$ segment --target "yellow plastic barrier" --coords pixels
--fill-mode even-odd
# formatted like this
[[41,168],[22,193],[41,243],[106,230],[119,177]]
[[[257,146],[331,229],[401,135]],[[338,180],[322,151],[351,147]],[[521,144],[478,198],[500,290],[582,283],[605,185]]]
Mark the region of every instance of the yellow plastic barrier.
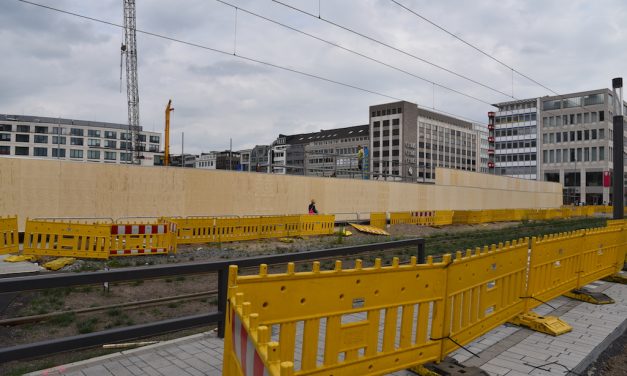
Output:
[[620,272],[624,263],[627,246],[627,241],[626,237],[627,231],[624,227],[615,226],[611,227],[586,230],[582,248],[578,286],[580,287],[609,275]]
[[370,226],[376,227],[385,230],[387,227],[387,214],[384,212],[374,212],[370,213]]
[[453,219],[454,211],[450,210],[437,210],[439,211],[435,211],[435,217],[434,215],[433,225],[438,226],[450,225],[453,223]]
[[489,331],[519,314],[524,308],[524,302],[521,298],[524,290],[529,239],[521,239],[516,241],[480,249],[466,251],[465,258],[459,251],[447,271],[445,311],[443,321],[444,327],[443,334],[436,336],[432,333],[432,338],[453,337],[455,342],[442,338],[442,358],[459,347],[454,343],[467,344],[480,335]]
[[17,253],[19,249],[18,230],[17,217],[2,217],[0,220],[0,254]]
[[114,256],[156,255],[161,254],[176,253],[177,248],[176,235],[176,225],[168,222],[161,222],[148,224],[144,223],[130,224],[119,224],[109,225],[110,236],[109,255]]
[[185,244],[206,243],[217,242],[216,233],[216,228],[215,224],[216,218],[212,217],[190,217],[186,218],[164,218],[164,220],[174,222],[177,227],[177,244]]
[[[523,311],[524,303],[520,298],[524,288],[528,240],[468,252],[464,258],[459,252],[454,260],[448,254],[437,264],[430,257],[427,264],[417,265],[414,257],[409,265],[400,265],[396,257],[390,267],[382,267],[379,258],[371,268],[363,268],[359,259],[353,269],[344,269],[338,260],[333,271],[321,271],[319,262],[314,262],[312,272],[294,273],[294,264],[289,264],[286,273],[267,275],[267,265],[261,265],[258,276],[237,276],[237,267],[231,266],[229,277],[227,328],[232,328],[225,337],[224,373],[231,375],[247,375],[251,365],[272,375],[384,374],[432,361],[437,361],[458,347],[452,340],[464,344]],[[249,344],[247,351],[255,351],[251,356],[243,356],[240,350],[244,343]],[[269,332],[276,335],[278,342],[270,340]],[[469,270],[483,271],[470,276]]]
[[301,215],[300,218],[300,224],[299,231],[301,236],[322,235],[331,235],[334,233],[335,219],[335,215]]
[[617,219],[619,220],[608,219],[606,225],[606,226],[610,227],[615,226],[623,226],[627,223],[625,219]]
[[55,256],[60,257],[96,258],[105,259],[109,257],[111,225],[95,223],[94,224],[58,222],[38,220],[31,220],[27,219],[24,238],[23,253],[27,255]]
[[564,293],[578,287],[578,273],[580,266],[580,258],[585,232],[581,230],[562,234],[548,235],[541,238],[531,238],[531,252],[527,290],[525,294],[527,311],[531,309]]

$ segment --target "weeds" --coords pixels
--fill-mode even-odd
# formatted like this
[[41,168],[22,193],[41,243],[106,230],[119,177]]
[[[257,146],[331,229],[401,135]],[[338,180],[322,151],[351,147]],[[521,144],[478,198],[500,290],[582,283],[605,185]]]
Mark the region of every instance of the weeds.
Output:
[[94,331],[97,323],[99,322],[98,318],[93,317],[86,320],[78,322],[76,324],[77,329],[80,334],[85,334],[90,333]]
[[68,312],[54,317],[47,321],[50,323],[50,324],[63,327],[66,327],[75,322],[76,315],[72,312]]

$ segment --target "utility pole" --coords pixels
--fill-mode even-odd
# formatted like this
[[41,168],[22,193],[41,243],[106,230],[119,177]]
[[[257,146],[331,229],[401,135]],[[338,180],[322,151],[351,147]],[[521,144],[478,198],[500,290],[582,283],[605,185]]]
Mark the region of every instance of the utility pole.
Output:
[[613,201],[613,219],[624,219],[624,139],[623,134],[624,130],[623,91],[623,82],[622,77],[612,79],[614,97],[613,138]]
[[131,154],[130,163],[139,163],[141,155],[139,145],[139,100],[138,81],[137,58],[136,25],[136,19],[135,0],[123,0],[124,12],[124,21],[125,41],[121,48],[121,52],[126,58],[126,77],[128,109],[128,121],[130,139],[126,147],[130,149]]

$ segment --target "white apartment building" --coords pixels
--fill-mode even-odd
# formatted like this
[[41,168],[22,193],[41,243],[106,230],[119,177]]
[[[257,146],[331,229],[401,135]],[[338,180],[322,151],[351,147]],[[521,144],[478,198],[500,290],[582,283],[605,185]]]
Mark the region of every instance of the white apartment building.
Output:
[[[0,156],[14,156],[32,158],[57,159],[90,162],[113,163],[132,163],[132,155],[130,142],[131,136],[127,129],[129,125],[58,118],[0,114]],[[140,164],[146,166],[158,165],[163,157],[160,146],[161,134],[140,130],[139,135]]]
[[207,169],[213,170],[217,169],[217,154],[214,152],[210,152],[208,153],[203,153],[198,157],[196,159],[194,163],[194,168]]

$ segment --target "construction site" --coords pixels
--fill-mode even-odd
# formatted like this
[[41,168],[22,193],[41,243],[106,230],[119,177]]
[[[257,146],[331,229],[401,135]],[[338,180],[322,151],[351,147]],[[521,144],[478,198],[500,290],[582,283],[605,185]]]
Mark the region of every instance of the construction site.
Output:
[[[395,0],[394,9],[426,22],[505,69],[511,94],[327,18],[325,5],[318,1],[314,11],[278,1],[269,2],[283,12],[309,18],[452,76],[508,101],[500,102],[423,77],[398,66],[273,19],[241,5],[218,0],[216,4],[232,13],[232,51],[137,27],[136,0],[121,1],[122,24],[104,17],[114,6],[103,5],[101,17],[26,0],[17,0],[18,7],[74,19],[124,34],[119,53],[119,94],[126,88],[127,124],[51,116],[0,115],[0,221],[0,375],[126,375],[331,376],[372,375],[422,376],[627,375],[627,222],[624,218],[624,121],[622,78],[613,78],[611,89],[560,94]],[[293,135],[280,134],[274,142],[234,151],[232,137],[225,152],[186,154],[182,130],[179,155],[172,153],[173,99],[159,109],[164,133],[148,130],[140,115],[138,35],[196,49],[393,101],[369,106],[368,124],[329,129],[295,126]],[[425,83],[433,99],[430,107],[355,84],[318,74],[244,55],[241,51],[248,46],[246,17],[257,19]],[[452,114],[436,105],[436,89],[492,107],[483,122]],[[550,92],[551,96],[514,97],[515,77]],[[150,64],[186,60],[163,51]],[[544,127],[580,126],[581,130],[543,133]],[[175,81],[169,77],[149,81],[150,89]],[[182,99],[182,119],[197,111]],[[179,11],[200,13],[199,8],[181,5]],[[244,114],[254,101],[241,99]],[[220,120],[218,128],[238,128]],[[258,75],[238,66],[241,75]],[[561,142],[582,142],[558,149]]]

